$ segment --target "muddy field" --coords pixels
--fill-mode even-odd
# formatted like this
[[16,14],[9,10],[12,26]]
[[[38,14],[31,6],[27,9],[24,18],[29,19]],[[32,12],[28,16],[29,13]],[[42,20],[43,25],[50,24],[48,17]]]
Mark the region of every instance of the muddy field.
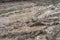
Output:
[[38,2],[39,3],[35,2],[27,1],[22,1],[20,2],[12,2],[4,3],[0,3],[0,40],[60,40],[60,3],[56,4],[56,5],[51,4],[47,5],[45,3],[42,5]]

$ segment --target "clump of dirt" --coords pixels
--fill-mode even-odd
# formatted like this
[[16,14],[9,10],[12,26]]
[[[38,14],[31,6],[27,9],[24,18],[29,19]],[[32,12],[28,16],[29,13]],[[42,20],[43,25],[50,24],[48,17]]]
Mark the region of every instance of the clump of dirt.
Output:
[[39,6],[37,3],[24,1],[22,2],[17,2],[11,3],[13,2],[9,3],[4,3],[0,5],[0,16],[1,14],[0,19],[0,40],[59,40],[60,34],[60,3],[56,5],[51,5],[53,4],[47,5],[45,5],[43,6],[39,4]]

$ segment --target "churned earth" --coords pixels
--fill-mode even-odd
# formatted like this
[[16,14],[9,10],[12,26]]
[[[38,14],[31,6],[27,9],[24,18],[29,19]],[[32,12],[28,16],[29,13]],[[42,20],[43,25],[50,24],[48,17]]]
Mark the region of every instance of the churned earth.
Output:
[[20,2],[14,2],[4,3],[0,3],[0,40],[60,40],[60,3],[59,3],[55,5],[49,4],[51,5],[43,5],[45,6],[41,5],[40,5],[34,2],[24,1]]

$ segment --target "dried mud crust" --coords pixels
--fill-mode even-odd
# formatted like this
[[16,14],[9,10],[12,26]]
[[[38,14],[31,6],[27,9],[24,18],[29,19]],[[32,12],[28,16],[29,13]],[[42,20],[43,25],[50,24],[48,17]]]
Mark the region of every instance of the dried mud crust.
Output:
[[0,15],[0,39],[3,40],[59,40],[60,30],[60,7],[58,3],[56,6],[51,5],[47,6],[41,6],[36,3],[30,2],[15,2],[17,3],[13,3],[9,4],[11,3],[1,4],[0,7],[0,12],[1,10]]

